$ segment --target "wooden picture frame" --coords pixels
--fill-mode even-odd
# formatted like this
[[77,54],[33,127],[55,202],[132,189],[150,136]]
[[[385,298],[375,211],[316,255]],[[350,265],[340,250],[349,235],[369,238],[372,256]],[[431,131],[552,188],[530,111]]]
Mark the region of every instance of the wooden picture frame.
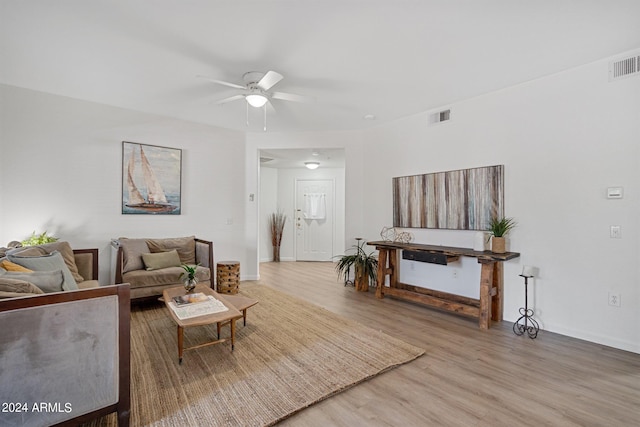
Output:
[[181,182],[182,150],[173,148],[122,141],[122,214],[181,215]]
[[500,218],[504,217],[504,165],[492,166],[393,178],[393,227],[468,230],[486,230],[491,219],[495,217]]

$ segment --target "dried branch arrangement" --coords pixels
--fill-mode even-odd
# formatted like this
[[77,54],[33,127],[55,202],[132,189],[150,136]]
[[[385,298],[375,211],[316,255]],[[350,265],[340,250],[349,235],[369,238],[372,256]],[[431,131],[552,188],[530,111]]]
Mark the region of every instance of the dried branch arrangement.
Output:
[[269,218],[269,225],[271,233],[271,237],[273,249],[273,257],[275,262],[280,262],[280,248],[283,232],[287,218],[285,214],[279,210],[276,212],[271,214]]

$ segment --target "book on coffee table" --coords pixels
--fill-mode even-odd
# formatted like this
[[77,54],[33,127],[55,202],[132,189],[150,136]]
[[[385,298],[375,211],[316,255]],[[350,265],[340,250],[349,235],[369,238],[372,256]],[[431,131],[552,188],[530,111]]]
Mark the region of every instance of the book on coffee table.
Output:
[[203,293],[195,293],[191,294],[180,295],[173,297],[173,300],[177,306],[181,306],[194,303],[203,302],[207,301],[209,297]]
[[[228,311],[229,309],[221,301],[216,299],[212,296],[208,296],[203,294],[205,298],[205,301],[192,302],[180,305],[175,300],[176,296],[168,305],[180,320],[201,316]],[[185,296],[178,296],[183,297]]]

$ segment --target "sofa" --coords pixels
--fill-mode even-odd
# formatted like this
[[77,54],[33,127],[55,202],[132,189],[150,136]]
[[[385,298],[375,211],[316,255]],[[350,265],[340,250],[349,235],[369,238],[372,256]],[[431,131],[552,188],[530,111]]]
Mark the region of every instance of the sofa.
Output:
[[68,291],[93,288],[100,286],[98,279],[98,249],[72,249],[69,243],[65,241],[59,241],[36,246],[20,247],[7,250],[0,259],[0,299],[39,295],[45,293]]
[[136,300],[156,298],[162,295],[164,289],[183,285],[184,270],[181,265],[196,265],[196,278],[198,283],[213,287],[213,242],[200,239],[193,236],[170,238],[132,238],[122,237],[112,240],[112,246],[115,252],[114,275],[116,284],[123,283],[129,283],[131,300]]

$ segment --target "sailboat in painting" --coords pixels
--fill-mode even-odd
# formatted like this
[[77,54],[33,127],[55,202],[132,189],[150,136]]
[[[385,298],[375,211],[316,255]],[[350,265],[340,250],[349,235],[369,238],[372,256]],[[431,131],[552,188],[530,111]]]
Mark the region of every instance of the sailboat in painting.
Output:
[[150,213],[168,213],[174,211],[177,207],[167,201],[166,195],[155,174],[144,152],[142,146],[140,146],[140,160],[147,196],[145,200],[135,183],[133,178],[135,173],[135,148],[132,152],[128,165],[127,174],[127,184],[129,196],[126,206],[132,209],[144,211]]

